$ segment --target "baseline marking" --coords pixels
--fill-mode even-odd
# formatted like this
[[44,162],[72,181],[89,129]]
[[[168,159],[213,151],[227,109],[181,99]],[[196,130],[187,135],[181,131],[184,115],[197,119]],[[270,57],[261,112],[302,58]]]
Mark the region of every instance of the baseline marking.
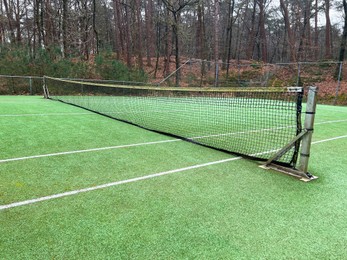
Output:
[[[86,192],[102,189],[119,185],[129,183],[150,179],[166,175],[185,171],[204,167],[242,159],[242,157],[233,157],[235,158],[230,158],[222,160],[200,164],[182,168],[171,170],[153,174],[143,176],[109,183],[104,184],[92,187],[85,188],[56,194],[28,200],[17,202],[12,203],[0,206],[0,210],[8,209],[21,206],[32,204],[39,202],[70,196]],[[347,138],[347,134],[343,136],[340,136],[328,139],[312,142],[312,144],[317,144],[344,138]],[[262,153],[269,153],[270,151]]]

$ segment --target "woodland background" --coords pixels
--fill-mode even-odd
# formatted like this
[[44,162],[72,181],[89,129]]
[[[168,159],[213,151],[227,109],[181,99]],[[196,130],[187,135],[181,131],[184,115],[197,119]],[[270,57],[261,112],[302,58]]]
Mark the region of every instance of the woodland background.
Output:
[[[0,0],[0,74],[41,76],[46,75],[61,77],[112,79],[134,81],[157,81],[168,76],[190,58],[212,61],[216,64],[221,61],[220,72],[232,70],[231,63],[242,63],[257,64],[310,62],[344,61],[347,32],[347,0],[202,0]],[[335,68],[329,67],[330,72],[327,81],[336,79],[339,66]],[[183,76],[176,72],[176,83]]]

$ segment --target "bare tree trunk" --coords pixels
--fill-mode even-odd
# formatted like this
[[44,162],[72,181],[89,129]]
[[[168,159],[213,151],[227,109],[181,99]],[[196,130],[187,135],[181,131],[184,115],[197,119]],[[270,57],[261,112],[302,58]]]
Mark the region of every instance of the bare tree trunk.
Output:
[[[0,44],[4,44],[5,40],[5,32],[4,25],[3,21],[0,21]],[[0,3],[0,15],[3,16],[4,16],[3,10],[3,6],[1,0]]]
[[175,76],[176,74],[176,87],[180,86],[179,85],[180,77],[180,69],[179,71],[180,63],[180,55],[179,36],[179,30],[180,14],[178,13],[174,13],[174,24],[172,25],[174,37],[175,45],[175,59],[176,71],[177,69]]
[[20,43],[22,40],[21,28],[21,24],[20,19],[21,19],[20,14],[21,16],[20,11],[20,4],[19,0],[17,0],[16,5],[16,9],[18,9],[14,12],[15,16],[15,20],[16,34],[17,37],[16,38],[17,43]]
[[94,38],[96,47],[95,51],[97,55],[98,53],[99,55],[99,36],[96,26],[96,0],[93,0],[93,6],[92,21],[93,31],[95,39]]
[[120,59],[121,56],[124,56],[125,52],[124,39],[122,24],[122,14],[120,4],[120,0],[113,0],[113,7],[114,11],[115,21],[116,47],[117,59]]
[[[343,62],[345,58],[346,49],[347,41],[347,0],[343,0],[343,4],[344,16],[344,25],[343,32],[341,40],[339,55],[338,61]],[[337,69],[338,71],[338,68]]]
[[125,23],[126,25],[124,29],[125,29],[125,37],[126,55],[126,61],[128,68],[131,68],[132,66],[132,53],[131,42],[131,38],[130,34],[131,30],[130,26],[131,20],[130,14],[127,6],[125,9]]
[[256,12],[257,0],[254,0],[253,3],[253,8],[251,22],[251,29],[249,34],[248,47],[246,53],[246,57],[247,59],[251,59],[253,58],[253,54],[255,45],[255,33],[256,35],[255,28],[255,24],[256,24],[255,20]]
[[330,59],[332,58],[331,45],[331,30],[330,13],[330,0],[325,0],[325,11],[326,23],[325,40],[325,58]]
[[15,36],[15,35],[13,27],[13,18],[12,14],[13,15],[9,7],[7,0],[3,0],[6,14],[7,16],[8,24],[10,32],[11,38],[11,42],[14,42],[16,37]]
[[310,40],[310,8],[311,0],[306,0],[302,3],[304,4],[304,8],[303,13],[304,11],[304,16],[303,23],[304,21],[303,27],[301,33],[299,45],[298,54],[298,60],[306,60],[308,53],[307,54],[309,44],[308,43]]
[[318,57],[319,50],[318,39],[318,35],[319,37],[318,32],[319,34],[318,29],[318,11],[319,13],[318,6],[318,0],[315,0],[315,12],[314,19],[315,23],[314,36],[314,49],[315,47],[314,55],[317,59]]
[[62,22],[62,33],[63,51],[63,56],[65,59],[68,55],[68,51],[67,36],[67,28],[68,10],[68,0],[63,0],[63,4],[62,17],[63,15]]
[[267,42],[265,26],[265,8],[266,0],[258,0],[259,10],[259,26],[260,42],[260,46],[262,61],[266,63],[267,61]]
[[287,33],[288,41],[290,52],[291,61],[293,62],[297,62],[296,61],[295,44],[294,37],[290,22],[288,7],[287,3],[284,2],[284,0],[280,0],[280,5],[284,19],[286,29]]
[[141,9],[141,2],[140,0],[136,0],[136,8],[135,13],[136,11],[137,29],[137,43],[138,61],[138,65],[141,70],[143,69],[143,65],[142,46],[142,39],[143,37],[142,32],[142,28]]
[[[172,48],[172,43],[171,45],[172,39],[172,33],[169,25],[168,22],[165,26],[165,52],[164,65],[163,76],[164,78],[168,76],[170,72],[170,59]],[[170,13],[168,9],[166,12],[166,20],[169,21],[170,19]]]
[[231,54],[232,36],[232,32],[233,20],[233,15],[235,3],[235,0],[231,0],[229,1],[228,16],[228,24],[227,33],[227,37],[226,54],[227,52],[226,59],[226,65],[227,63],[226,70],[226,75],[228,78],[229,74],[229,63],[231,58]]
[[147,66],[152,66],[151,59],[151,58],[155,56],[155,36],[153,22],[153,0],[147,0],[146,5],[145,11],[146,23],[146,31],[147,55]]
[[196,49],[197,57],[200,59],[204,59],[204,54],[203,56],[204,48],[204,37],[205,39],[204,32],[204,14],[203,10],[204,8],[204,4],[202,0],[198,5],[197,10],[197,21],[196,40]]
[[214,12],[214,53],[215,71],[215,82],[214,86],[217,87],[218,85],[219,70],[218,66],[219,58],[219,34],[220,20],[219,22],[220,14],[220,5],[219,0],[214,0],[215,7]]
[[172,26],[172,30],[174,35],[175,48],[176,66],[176,86],[179,86],[180,74],[179,68],[180,66],[180,51],[179,40],[179,36],[181,13],[185,7],[193,4],[197,3],[197,0],[183,0],[172,2],[174,1],[166,0],[162,0],[165,5],[168,12],[167,15],[168,19],[170,17],[169,13],[171,13],[173,17],[174,20],[171,26]]

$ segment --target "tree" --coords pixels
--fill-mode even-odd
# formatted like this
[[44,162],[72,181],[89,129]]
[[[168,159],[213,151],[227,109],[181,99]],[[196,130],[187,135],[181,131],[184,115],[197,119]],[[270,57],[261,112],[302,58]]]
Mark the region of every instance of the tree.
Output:
[[259,27],[260,43],[260,47],[262,60],[263,62],[267,62],[267,42],[265,26],[265,9],[266,1],[268,0],[257,0],[257,1],[259,8]]
[[326,20],[325,37],[325,58],[330,59],[332,58],[331,47],[331,31],[330,12],[330,0],[325,0],[325,16]]
[[232,37],[233,29],[232,31],[234,21],[234,17],[233,16],[235,5],[235,1],[233,0],[229,0],[228,5],[228,19],[227,26],[226,41],[225,48],[226,58],[225,60],[227,65],[226,68],[226,75],[228,78],[229,74],[229,64],[231,57],[231,53]]
[[343,33],[342,34],[340,47],[339,54],[338,58],[339,62],[343,62],[345,58],[346,49],[347,43],[347,0],[343,0],[344,19],[344,21]]
[[214,53],[215,71],[215,87],[217,87],[218,81],[219,72],[218,74],[219,67],[218,69],[219,53],[219,33],[220,21],[219,23],[220,15],[220,5],[219,0],[215,0],[214,3],[215,3],[214,20]]
[[14,42],[15,40],[15,35],[13,27],[13,25],[14,21],[13,23],[14,18],[13,20],[12,7],[11,9],[7,1],[8,0],[3,0],[4,5],[6,14],[7,15],[7,19],[10,32],[11,38],[11,42]]
[[[248,59],[252,59],[255,45],[255,40],[256,30],[255,25],[256,27],[256,14],[257,4],[257,0],[253,0],[252,12],[251,17],[250,29],[249,32],[247,48],[246,54],[246,58]],[[246,8],[248,9],[248,2],[247,0]]]
[[154,57],[155,53],[155,39],[153,15],[153,0],[146,0],[145,3],[145,7],[146,27],[146,34],[147,62],[147,66],[152,66],[151,62],[151,58]]
[[137,31],[136,29],[137,39],[137,45],[138,61],[138,65],[141,70],[143,70],[143,64],[142,47],[143,49],[142,41],[143,37],[142,32],[142,28],[141,9],[141,2],[140,0],[136,0],[135,2],[136,10],[135,8],[136,18],[136,23]]
[[63,0],[62,18],[62,33],[63,51],[63,57],[67,57],[68,53],[68,46],[67,42],[68,34],[67,27],[68,21],[68,0]]
[[175,53],[176,75],[176,86],[178,86],[179,85],[180,75],[179,69],[180,65],[180,57],[179,36],[179,29],[181,17],[181,13],[185,7],[193,5],[199,2],[197,1],[199,0],[162,0],[165,5],[168,11],[172,14],[173,20],[172,25],[172,29],[174,36],[175,49]]

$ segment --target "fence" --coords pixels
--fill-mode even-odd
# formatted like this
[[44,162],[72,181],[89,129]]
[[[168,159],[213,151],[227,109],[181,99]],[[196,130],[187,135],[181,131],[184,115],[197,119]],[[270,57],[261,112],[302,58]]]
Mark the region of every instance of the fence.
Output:
[[347,66],[341,62],[308,62],[288,63],[266,64],[257,62],[245,61],[236,61],[231,63],[215,62],[193,59],[189,59],[181,65],[179,69],[174,71],[164,79],[157,83],[159,86],[179,86],[183,87],[187,86],[194,87],[250,87],[274,87],[297,86],[302,86],[306,87],[314,85],[319,87],[319,103],[339,105],[347,105],[347,82],[342,80],[347,76]]
[[[191,87],[265,87],[308,86],[316,85],[319,89],[318,99],[319,103],[338,105],[347,105],[347,83],[345,79],[347,76],[347,66],[341,62],[308,62],[267,64],[247,61],[240,61],[229,63],[217,62],[195,59],[189,59],[182,64],[178,70],[171,69],[172,73],[165,78],[159,81],[154,79],[152,83],[130,82],[121,82],[113,80],[79,79],[77,80],[86,80],[100,83],[130,85],[145,85]],[[16,76],[0,75],[0,94],[15,95],[29,94],[32,95],[43,95],[43,78],[31,76]]]
[[39,95],[43,94],[42,83],[43,85],[43,79],[42,77],[30,76],[18,76],[0,75],[0,95],[25,95],[23,94],[31,95]]

